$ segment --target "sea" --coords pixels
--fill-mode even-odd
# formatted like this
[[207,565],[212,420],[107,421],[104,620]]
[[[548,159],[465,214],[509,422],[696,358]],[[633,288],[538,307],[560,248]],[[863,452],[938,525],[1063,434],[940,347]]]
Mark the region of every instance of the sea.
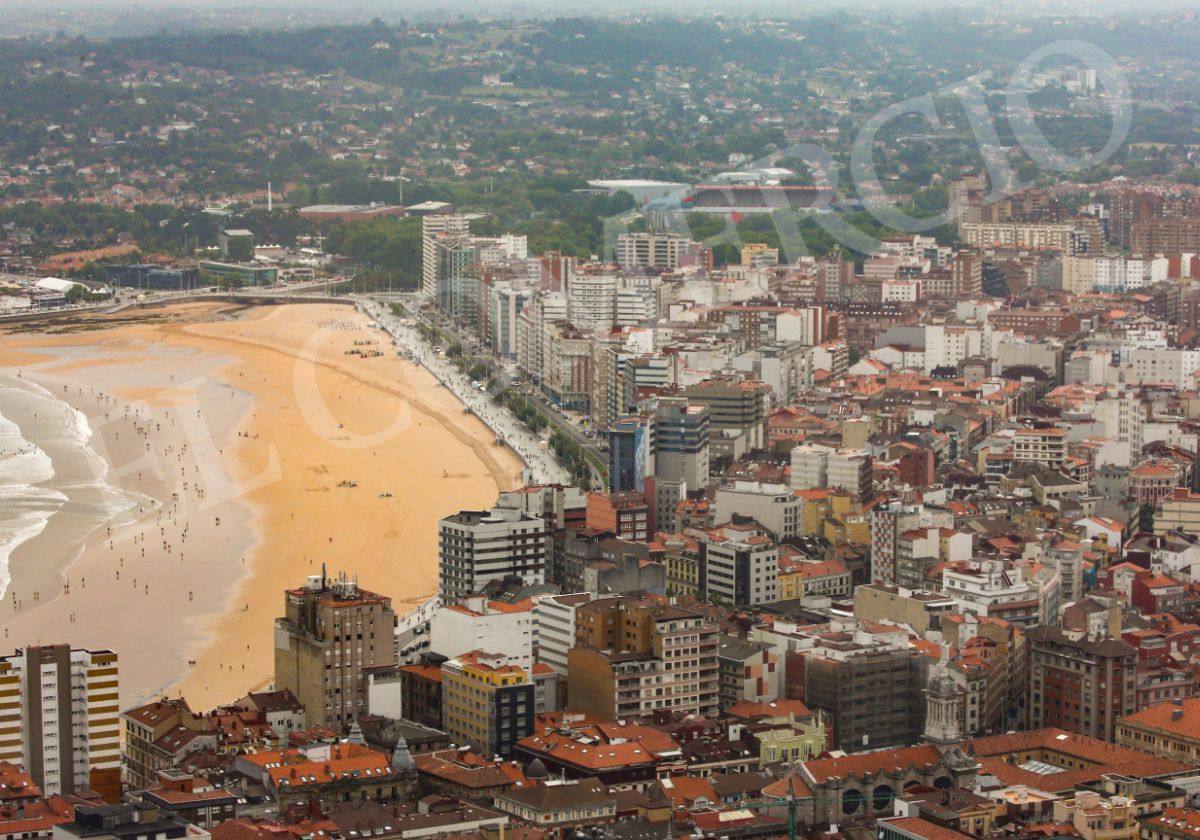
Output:
[[96,448],[99,444],[86,415],[41,385],[12,373],[0,375],[0,597],[4,596],[11,584],[13,555],[24,544],[44,533],[48,527],[62,531],[60,539],[43,541],[60,556],[29,558],[28,562],[45,562],[57,565],[65,572],[78,556],[86,539],[105,524],[124,521],[140,507],[155,504],[147,497],[124,490],[110,480],[110,464]]

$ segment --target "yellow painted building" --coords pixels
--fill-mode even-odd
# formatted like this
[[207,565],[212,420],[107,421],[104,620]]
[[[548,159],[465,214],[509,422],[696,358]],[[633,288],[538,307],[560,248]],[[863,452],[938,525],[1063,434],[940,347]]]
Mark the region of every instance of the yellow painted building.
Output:
[[442,704],[444,729],[455,743],[469,745],[488,754],[508,755],[518,741],[532,733],[535,702],[535,688],[524,669],[510,662],[506,655],[472,651],[442,664]]

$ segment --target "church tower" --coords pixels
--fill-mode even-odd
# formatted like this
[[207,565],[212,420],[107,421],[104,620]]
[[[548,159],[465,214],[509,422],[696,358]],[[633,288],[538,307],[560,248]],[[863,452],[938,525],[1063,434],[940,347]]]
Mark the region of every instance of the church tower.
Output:
[[949,746],[961,743],[962,737],[959,721],[959,704],[958,687],[948,673],[947,654],[944,649],[943,657],[936,665],[925,690],[926,702],[926,715],[923,740],[936,746],[944,752]]

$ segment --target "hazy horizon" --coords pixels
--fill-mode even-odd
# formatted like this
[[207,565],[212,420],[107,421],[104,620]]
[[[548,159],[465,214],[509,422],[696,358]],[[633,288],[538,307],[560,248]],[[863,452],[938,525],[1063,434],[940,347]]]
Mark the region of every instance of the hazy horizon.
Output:
[[13,3],[0,3],[0,37],[21,37],[59,34],[105,38],[206,29],[272,28],[338,24],[357,25],[379,18],[386,23],[444,23],[462,18],[471,20],[542,19],[577,16],[610,17],[670,15],[800,19],[843,11],[862,16],[877,13],[906,15],[939,12],[977,12],[982,20],[1004,19],[1017,15],[1040,17],[1064,15],[1072,17],[1142,13],[1151,16],[1164,12],[1200,8],[1196,0],[1165,0],[1149,10],[1138,0],[1018,0],[1000,7],[977,0],[871,0],[867,4],[844,0],[813,0],[802,5],[782,0],[619,0],[601,3],[590,0],[500,0],[482,9],[474,0],[393,0],[324,4],[306,0],[262,0],[251,9],[235,0],[51,0],[36,7]]

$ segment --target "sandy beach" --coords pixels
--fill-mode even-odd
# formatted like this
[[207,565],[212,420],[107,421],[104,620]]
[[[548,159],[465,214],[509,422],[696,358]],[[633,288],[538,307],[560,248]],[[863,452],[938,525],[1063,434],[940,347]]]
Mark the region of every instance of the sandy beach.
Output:
[[[10,418],[26,438],[49,454],[57,474],[44,488],[65,498],[40,533],[20,545],[9,559],[11,582],[0,606],[5,646],[66,641],[78,646],[114,648],[120,655],[123,706],[182,691],[195,709],[231,700],[271,679],[273,621],[282,609],[283,591],[321,568],[357,574],[362,586],[392,596],[398,609],[436,592],[436,521],[454,510],[491,505],[498,491],[520,484],[521,462],[424,370],[396,356],[383,336],[350,306],[319,304],[242,308],[216,304],[189,304],[131,315],[103,316],[0,335],[0,410],[39,415]],[[88,417],[91,458],[75,455],[66,434],[72,409]]]

